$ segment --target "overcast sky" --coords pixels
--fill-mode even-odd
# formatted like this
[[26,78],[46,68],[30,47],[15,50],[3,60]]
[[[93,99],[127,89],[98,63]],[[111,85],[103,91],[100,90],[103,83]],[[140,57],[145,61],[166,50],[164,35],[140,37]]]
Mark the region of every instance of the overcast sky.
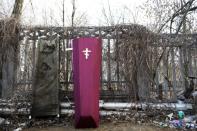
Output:
[[[113,18],[116,22],[116,24],[118,20],[122,22],[123,21],[126,23],[135,22],[139,24],[145,24],[146,22],[147,21],[143,21],[142,15],[140,11],[139,10],[139,6],[144,4],[143,3],[147,0],[76,0],[76,18],[78,18],[83,15],[82,19],[86,18],[87,20],[87,24],[85,25],[102,25],[106,24],[106,20],[102,12],[104,7],[107,14],[109,16],[108,9],[109,11],[108,4],[109,3],[112,13]],[[23,22],[24,24],[33,25],[41,25],[45,24],[52,25],[57,25],[61,26],[62,24],[62,4],[63,0],[24,0],[23,17],[22,15]],[[65,25],[69,25],[71,20],[72,4],[71,0],[64,0],[65,2]],[[14,2],[14,0],[0,0],[0,4],[3,5],[5,12],[11,10],[12,5]],[[125,16],[125,18],[124,19],[121,17]]]

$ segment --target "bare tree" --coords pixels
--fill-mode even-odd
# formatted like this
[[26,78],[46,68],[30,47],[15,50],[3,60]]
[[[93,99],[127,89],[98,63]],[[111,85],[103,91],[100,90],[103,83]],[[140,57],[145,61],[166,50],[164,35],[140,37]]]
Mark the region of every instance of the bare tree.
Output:
[[[148,19],[151,21],[149,26],[151,30],[152,30],[157,33],[167,33],[174,34],[174,38],[175,37],[179,34],[193,33],[192,32],[192,30],[195,30],[195,25],[193,29],[192,27],[193,21],[196,21],[195,17],[196,13],[195,11],[197,8],[196,1],[194,0],[179,0],[181,1],[174,0],[170,1],[156,0],[148,0],[142,9],[145,10]],[[186,52],[190,50],[187,46],[183,46],[178,49],[171,47],[166,48],[166,47],[162,48],[162,50],[158,48],[158,50],[161,50],[161,55],[155,55],[158,59],[157,63],[155,67],[155,71],[153,72],[154,80],[157,73],[158,68],[162,65],[162,67],[167,69],[161,74],[163,75],[160,74],[166,82],[169,87],[172,86],[173,88],[174,95],[176,96],[175,87],[176,89],[177,73],[178,69],[177,66],[179,66],[182,73],[181,73],[183,78],[184,78],[185,87],[188,87],[187,77],[189,76],[188,71],[189,67],[187,66],[189,62],[190,63]],[[176,54],[180,54],[177,56],[180,60],[179,65],[178,64],[175,60]],[[162,64],[162,60],[163,61],[167,61],[168,62],[163,62],[165,64]],[[183,58],[180,57],[183,56]],[[190,19],[193,18],[195,19]]]
[[151,25],[148,26],[152,27],[154,27],[150,29],[158,33],[162,32],[175,33],[183,33],[183,29],[184,27],[183,25],[184,21],[188,24],[190,23],[188,18],[189,16],[193,16],[196,14],[195,10],[197,9],[196,0],[179,0],[181,1],[173,0],[169,1],[157,0],[148,0],[142,8],[142,11],[144,11],[146,15],[149,20]]

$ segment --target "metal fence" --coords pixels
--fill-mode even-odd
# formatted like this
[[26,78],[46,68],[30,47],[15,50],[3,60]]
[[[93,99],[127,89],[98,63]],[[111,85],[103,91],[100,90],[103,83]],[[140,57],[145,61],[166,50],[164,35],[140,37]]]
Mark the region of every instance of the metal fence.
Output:
[[[32,87],[32,83],[35,72],[36,62],[37,58],[37,54],[38,40],[41,39],[49,40],[59,36],[60,58],[60,68],[59,72],[60,82],[60,88],[63,92],[67,92],[67,96],[72,96],[73,85],[72,58],[72,39],[79,37],[102,37],[102,73],[101,79],[102,87],[101,89],[102,97],[106,99],[114,98],[123,99],[131,98],[132,94],[128,94],[128,86],[123,74],[120,68],[122,63],[120,63],[118,41],[120,39],[126,39],[125,34],[132,34],[138,25],[123,25],[121,26],[97,27],[80,27],[72,28],[70,27],[66,28],[58,27],[37,27],[29,29],[25,28],[21,30],[20,39],[20,52],[18,55],[19,61],[19,65],[17,71],[17,85],[22,86],[28,89]],[[170,49],[170,52],[165,52],[166,56],[170,57],[163,57],[161,61],[160,65],[157,70],[156,81],[157,86],[152,88],[151,91],[154,97],[159,93],[159,89],[157,88],[159,84],[163,85],[162,91],[164,96],[167,92],[166,98],[170,98],[172,95],[172,90],[181,91],[188,84],[187,82],[189,78],[184,76],[197,77],[197,44],[196,40],[197,36],[196,34],[184,35],[175,36],[166,34],[161,34],[159,39],[163,42],[151,44],[151,48],[155,49],[157,55],[159,54],[161,49],[165,48]],[[186,72],[185,68],[188,68],[188,72]],[[196,84],[196,79],[194,79],[194,83]],[[165,79],[166,76],[170,79]]]

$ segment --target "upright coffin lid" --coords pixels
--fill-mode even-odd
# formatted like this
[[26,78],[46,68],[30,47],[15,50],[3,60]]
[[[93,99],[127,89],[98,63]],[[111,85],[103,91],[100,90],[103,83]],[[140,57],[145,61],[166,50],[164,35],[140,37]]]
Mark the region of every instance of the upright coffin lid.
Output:
[[101,58],[101,40],[96,38],[81,38],[77,39],[74,39],[73,44],[73,57],[74,77],[74,81],[75,103],[75,125],[78,129],[79,128],[98,127],[99,119],[99,96],[100,80]]

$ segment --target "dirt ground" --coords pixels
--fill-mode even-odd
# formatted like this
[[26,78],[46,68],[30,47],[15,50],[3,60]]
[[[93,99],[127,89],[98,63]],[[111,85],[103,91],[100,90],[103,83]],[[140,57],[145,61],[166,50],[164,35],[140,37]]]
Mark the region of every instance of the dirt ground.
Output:
[[175,131],[175,129],[166,128],[162,128],[150,126],[139,125],[135,125],[131,123],[106,123],[104,124],[100,124],[100,127],[95,129],[76,129],[72,126],[53,127],[41,128],[34,128],[24,129],[24,131]]

